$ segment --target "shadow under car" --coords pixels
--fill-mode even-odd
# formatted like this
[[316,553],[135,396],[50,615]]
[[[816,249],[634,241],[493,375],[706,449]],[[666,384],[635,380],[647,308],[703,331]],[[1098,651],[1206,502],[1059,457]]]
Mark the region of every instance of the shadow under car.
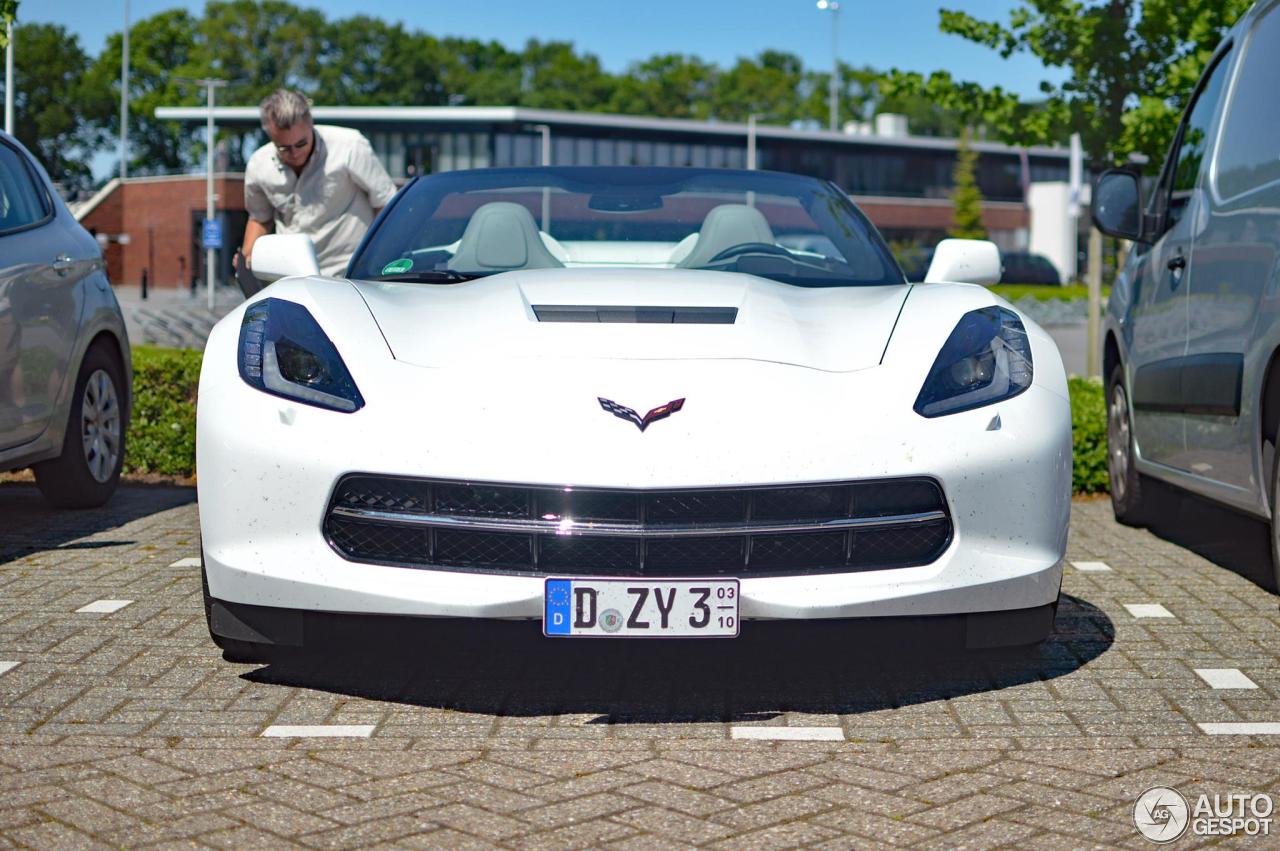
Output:
[[963,651],[963,617],[791,622],[746,622],[737,640],[544,640],[538,622],[423,620],[351,620],[313,646],[303,655],[283,657],[243,675],[245,679],[403,704],[494,716],[593,715],[586,723],[674,723],[763,721],[783,713],[853,714],[911,705],[1055,678],[1072,672],[1106,651],[1115,639],[1111,619],[1087,601],[1064,595],[1058,608],[1055,634],[1039,645],[1011,650]]

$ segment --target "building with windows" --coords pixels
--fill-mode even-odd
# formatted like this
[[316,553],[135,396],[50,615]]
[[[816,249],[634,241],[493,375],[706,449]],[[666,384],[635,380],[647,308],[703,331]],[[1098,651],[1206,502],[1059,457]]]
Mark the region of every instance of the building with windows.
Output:
[[[831,180],[850,194],[891,243],[931,246],[943,237],[952,220],[950,196],[957,140],[909,136],[900,122],[877,122],[881,133],[868,133],[865,125],[852,125],[848,133],[723,122],[667,119],[507,107],[312,107],[316,122],[354,127],[365,134],[393,178],[399,181],[437,172],[494,166],[567,165],[637,165],[756,168],[793,172]],[[1032,205],[1032,184],[1065,184],[1069,173],[1068,151],[1057,148],[1018,148],[978,140],[972,144],[979,153],[977,181],[984,198],[983,220],[993,241],[1008,251],[1046,243],[1032,237],[1037,217]],[[114,224],[126,232],[156,230],[146,203],[160,191],[141,180],[130,179],[100,194],[99,207],[116,192]],[[227,175],[219,214],[228,219],[226,257],[238,245],[244,210],[235,175]],[[131,237],[127,245],[108,248],[114,280],[135,283],[146,263]],[[229,106],[213,110],[217,126],[253,130],[259,127],[258,108]],[[204,124],[207,110],[199,107],[164,107],[156,110],[156,118]],[[1052,258],[1066,276],[1074,273],[1074,245]],[[203,195],[191,211],[165,210],[166,221],[185,221],[204,209]],[[149,270],[152,281],[169,282],[180,272],[155,262]],[[190,239],[161,251],[166,264],[196,243]],[[203,261],[199,251],[190,251],[182,267],[196,274]],[[170,185],[171,197],[191,195]],[[81,217],[92,227],[92,206]]]

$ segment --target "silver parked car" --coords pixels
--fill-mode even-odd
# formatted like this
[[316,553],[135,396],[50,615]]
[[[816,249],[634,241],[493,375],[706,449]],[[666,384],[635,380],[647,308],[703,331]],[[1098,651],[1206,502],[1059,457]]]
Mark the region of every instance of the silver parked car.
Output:
[[120,476],[131,404],[131,360],[124,320],[108,280],[100,246],[67,209],[38,162],[11,136],[0,132],[0,472],[32,466],[39,489],[52,504],[65,507],[99,506],[111,496]]
[[1105,233],[1134,241],[1134,248],[1111,293],[1103,336],[1103,359],[1107,388],[1112,499],[1116,518],[1131,525],[1150,521],[1150,494],[1144,498],[1144,479],[1153,477],[1271,522],[1273,558],[1280,582],[1280,479],[1276,448],[1280,424],[1280,110],[1276,110],[1275,89],[1280,76],[1280,4],[1261,1],[1243,16],[1216,51],[1191,98],[1151,198],[1144,204],[1136,175],[1122,171],[1104,172],[1095,188],[1094,220]]

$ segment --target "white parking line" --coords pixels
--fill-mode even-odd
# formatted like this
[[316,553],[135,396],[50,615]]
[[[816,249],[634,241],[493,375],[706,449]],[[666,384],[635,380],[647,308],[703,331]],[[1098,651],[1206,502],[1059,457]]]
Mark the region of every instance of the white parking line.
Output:
[[1084,572],[1112,572],[1113,570],[1109,565],[1104,562],[1096,561],[1079,561],[1071,563],[1077,571]]
[[1134,618],[1172,618],[1175,616],[1162,605],[1158,604],[1147,604],[1124,604],[1124,606]]
[[201,557],[185,557],[171,564],[170,567],[175,568],[179,568],[200,567],[202,563]]
[[19,665],[20,663],[16,661],[0,661],[0,674],[3,674]]
[[1280,735],[1280,723],[1276,722],[1213,722],[1198,724],[1203,732],[1212,735]]
[[1224,669],[1194,669],[1195,673],[1199,676],[1211,687],[1215,689],[1257,689],[1258,687],[1250,678],[1238,669],[1228,668]]
[[815,741],[843,741],[845,737],[842,728],[836,727],[786,727],[764,726],[732,726],[731,731],[731,738],[749,740]]
[[97,600],[76,610],[77,613],[112,613],[120,610],[134,602],[131,600]]
[[375,725],[272,725],[263,730],[261,737],[325,737],[366,738],[371,736]]

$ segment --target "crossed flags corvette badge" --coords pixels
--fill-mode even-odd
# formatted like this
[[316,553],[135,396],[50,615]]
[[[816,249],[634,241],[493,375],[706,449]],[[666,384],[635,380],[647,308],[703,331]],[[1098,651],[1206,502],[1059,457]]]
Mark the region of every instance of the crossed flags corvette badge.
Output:
[[681,410],[685,401],[682,397],[650,410],[643,416],[636,411],[611,400],[601,397],[597,397],[602,409],[617,417],[632,422],[642,433],[652,423],[665,418]]

